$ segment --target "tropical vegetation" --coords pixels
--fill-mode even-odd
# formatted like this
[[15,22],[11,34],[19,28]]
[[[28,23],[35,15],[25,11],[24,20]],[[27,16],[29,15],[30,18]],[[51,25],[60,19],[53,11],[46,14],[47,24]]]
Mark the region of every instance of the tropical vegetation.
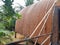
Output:
[[[15,10],[12,6],[12,5],[14,1],[15,0],[2,0],[4,4],[5,5],[0,6],[0,45],[5,45],[3,44],[9,43],[14,40],[15,33],[14,29],[15,31],[15,24],[16,20],[21,18],[22,17],[21,14],[20,15],[17,11],[16,13]],[[34,3],[34,0],[25,0],[26,7],[27,6],[28,6]],[[24,7],[20,5],[20,7],[18,8],[23,9]]]
[[14,0],[2,0],[4,3],[4,5],[0,6],[0,45],[2,45],[10,42],[13,41],[14,37],[13,39],[13,35],[15,35],[15,31],[14,33],[15,27],[15,23],[17,19],[21,18],[21,14],[18,14],[17,11],[16,13],[12,7],[12,2],[13,4]]
[[0,29],[0,45],[6,45],[4,44],[10,43],[16,39],[14,37],[15,33],[16,32],[11,31],[13,32],[6,30],[5,31],[2,29]]

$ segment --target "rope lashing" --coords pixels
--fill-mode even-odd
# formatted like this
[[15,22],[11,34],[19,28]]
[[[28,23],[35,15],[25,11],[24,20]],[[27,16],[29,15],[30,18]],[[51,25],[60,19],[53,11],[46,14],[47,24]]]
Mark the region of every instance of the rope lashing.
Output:
[[31,38],[34,34],[38,28],[44,20],[49,13],[52,9],[54,5],[57,1],[58,0],[55,0],[55,1],[51,7],[48,11],[43,18],[39,23],[36,28],[35,28],[33,32],[30,36],[29,38]]
[[[39,36],[43,30],[44,27],[47,20],[49,16],[48,14],[47,18],[44,23],[39,33]],[[37,38],[34,45],[36,45],[36,44],[38,40],[38,38]]]

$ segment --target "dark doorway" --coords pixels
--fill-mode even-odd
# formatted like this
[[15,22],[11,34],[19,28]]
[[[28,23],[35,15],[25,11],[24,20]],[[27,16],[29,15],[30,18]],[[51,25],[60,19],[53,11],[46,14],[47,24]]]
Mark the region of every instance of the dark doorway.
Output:
[[58,30],[59,28],[58,33],[58,39],[60,42],[60,8],[58,8]]
[[53,18],[53,26],[52,30],[53,28],[52,33],[53,33],[51,39],[52,37],[52,39],[51,43],[52,41],[52,45],[60,45],[60,7],[56,6],[55,7]]

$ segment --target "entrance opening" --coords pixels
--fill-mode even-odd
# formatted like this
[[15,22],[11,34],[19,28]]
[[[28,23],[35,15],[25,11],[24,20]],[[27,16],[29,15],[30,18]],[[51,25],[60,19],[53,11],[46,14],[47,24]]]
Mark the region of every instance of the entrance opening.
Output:
[[59,27],[58,34],[58,39],[60,42],[60,8],[58,8],[58,29]]

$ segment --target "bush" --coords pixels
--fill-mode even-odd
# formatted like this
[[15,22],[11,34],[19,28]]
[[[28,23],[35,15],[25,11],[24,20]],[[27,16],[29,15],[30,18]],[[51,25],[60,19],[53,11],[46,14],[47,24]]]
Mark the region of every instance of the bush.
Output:
[[[8,30],[14,30],[15,29],[15,23],[17,19],[21,18],[21,14],[19,14],[18,13],[14,11],[14,9],[12,8],[12,4],[14,2],[14,0],[2,0],[4,2],[4,5],[3,5],[0,7],[0,21],[1,23],[0,24],[4,25],[3,27]],[[5,26],[5,27],[4,26]]]
[[4,3],[4,5],[0,6],[0,45],[3,45],[10,42],[14,40],[14,37],[13,37],[15,34],[15,32],[13,32],[15,28],[15,23],[17,19],[21,18],[21,15],[15,12],[11,5],[12,5],[12,4],[14,0],[2,0]]
[[4,45],[13,41],[14,39],[15,32],[8,31],[6,30],[0,29],[0,45]]

